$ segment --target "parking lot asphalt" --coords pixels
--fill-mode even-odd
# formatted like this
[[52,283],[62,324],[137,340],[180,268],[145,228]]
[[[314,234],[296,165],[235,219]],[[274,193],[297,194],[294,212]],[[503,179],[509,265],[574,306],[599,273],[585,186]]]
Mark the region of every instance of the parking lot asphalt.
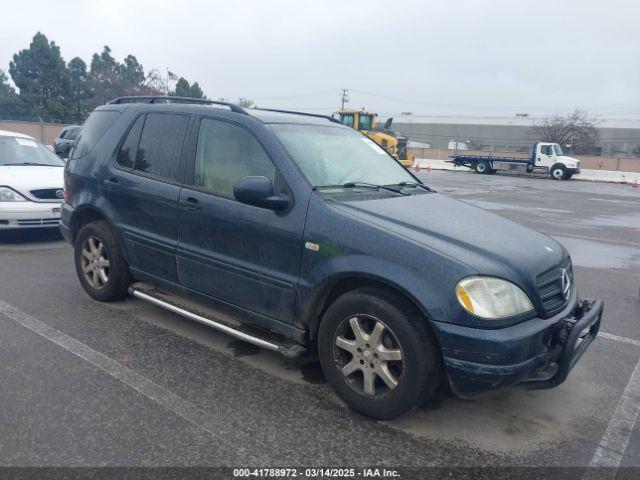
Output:
[[527,391],[517,387],[499,391],[476,400],[460,400],[443,389],[428,406],[389,422],[374,421],[348,410],[328,386],[316,361],[289,361],[133,298],[107,305],[93,301],[82,291],[75,274],[71,248],[54,232],[0,233],[0,466],[63,466],[185,466],[321,466],[586,466],[604,450],[622,466],[640,466],[640,427],[637,422],[640,340],[640,190],[629,186],[433,171],[419,176],[441,193],[484,208],[555,237],[567,247],[573,258],[577,286],[583,297],[600,297],[606,302],[601,336],[595,341],[563,385],[548,391]]

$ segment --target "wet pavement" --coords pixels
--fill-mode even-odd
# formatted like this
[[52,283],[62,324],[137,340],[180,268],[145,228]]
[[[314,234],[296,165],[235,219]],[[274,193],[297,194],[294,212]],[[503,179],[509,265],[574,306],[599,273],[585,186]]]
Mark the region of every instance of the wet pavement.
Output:
[[[54,233],[0,235],[0,314],[0,465],[151,465],[289,466],[293,465],[480,466],[586,466],[591,462],[612,420],[619,417],[618,405],[628,394],[640,356],[640,190],[624,185],[567,182],[435,171],[419,175],[431,186],[444,193],[552,235],[565,245],[573,257],[577,286],[583,296],[604,298],[605,312],[602,331],[608,335],[597,339],[563,385],[548,391],[530,391],[512,387],[469,402],[455,398],[443,388],[428,406],[389,422],[373,421],[346,409],[327,384],[317,362],[289,361],[135,299],[104,305],[87,298],[76,279],[71,249]],[[620,453],[622,466],[640,466],[640,427],[625,417],[628,442]],[[44,325],[52,328],[38,332],[28,325]]]

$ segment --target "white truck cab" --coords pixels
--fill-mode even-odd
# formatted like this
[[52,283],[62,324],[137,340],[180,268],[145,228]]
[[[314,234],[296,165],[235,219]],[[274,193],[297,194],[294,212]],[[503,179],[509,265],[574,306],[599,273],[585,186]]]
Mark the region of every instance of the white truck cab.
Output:
[[572,157],[564,155],[561,146],[556,143],[537,142],[533,150],[534,167],[546,167],[551,177],[555,179],[562,179],[566,180],[571,178],[575,173],[580,173],[580,161]]

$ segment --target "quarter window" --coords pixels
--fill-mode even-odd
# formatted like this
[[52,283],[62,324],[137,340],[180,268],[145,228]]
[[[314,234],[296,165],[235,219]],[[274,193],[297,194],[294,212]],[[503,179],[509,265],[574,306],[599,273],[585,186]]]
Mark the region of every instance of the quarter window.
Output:
[[184,115],[151,113],[146,116],[140,139],[134,164],[134,170],[173,180],[177,179],[178,166],[184,138],[190,117]]
[[267,154],[252,134],[244,128],[234,124],[222,121],[205,118],[201,121],[198,139],[194,177],[194,184],[205,188],[222,196],[233,198],[233,187],[238,180],[247,176],[264,176],[274,182],[275,174],[275,168]]
[[122,167],[129,168],[133,168],[141,132],[145,117],[144,114],[137,119],[127,136],[118,153],[117,161]]
[[73,151],[71,158],[75,159],[80,158],[89,153],[115,121],[119,115],[119,111],[107,110],[96,110],[90,114],[84,125],[81,133]]

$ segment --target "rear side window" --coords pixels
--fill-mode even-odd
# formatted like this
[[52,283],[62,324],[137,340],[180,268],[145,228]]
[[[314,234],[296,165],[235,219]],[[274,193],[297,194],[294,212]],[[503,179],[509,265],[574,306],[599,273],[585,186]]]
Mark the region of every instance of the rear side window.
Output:
[[91,151],[97,143],[116,120],[120,113],[112,110],[99,110],[91,113],[84,125],[81,133],[71,156],[72,159],[81,158]]
[[125,140],[118,152],[117,159],[118,164],[125,168],[133,168],[136,155],[138,149],[138,145],[145,118],[142,114],[136,121],[129,131]]
[[173,180],[177,179],[178,164],[189,119],[187,115],[151,113],[146,116],[140,139],[134,164],[134,170],[150,174],[155,176]]

